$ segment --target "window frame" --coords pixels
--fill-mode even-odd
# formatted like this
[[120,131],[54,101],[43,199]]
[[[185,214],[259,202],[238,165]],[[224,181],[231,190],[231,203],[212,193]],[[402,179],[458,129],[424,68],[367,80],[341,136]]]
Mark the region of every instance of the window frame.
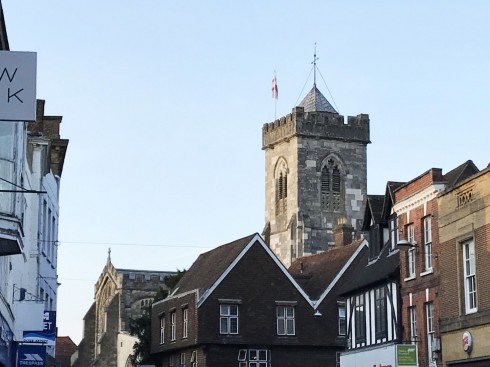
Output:
[[431,302],[426,302],[426,323],[427,343],[428,361],[430,366],[434,366],[436,361],[432,358],[432,350],[435,343],[435,325],[434,308],[434,304]]
[[296,335],[295,332],[295,307],[291,305],[276,305],[276,316],[277,320],[276,327],[277,335],[284,336],[292,336]]
[[432,253],[432,216],[430,215],[423,218],[423,225],[424,243],[424,247],[425,271],[429,271],[433,269]]
[[[347,334],[347,308],[345,303],[339,303],[338,306],[338,335],[341,336],[346,336]],[[341,310],[343,310],[343,315],[341,314]]]
[[170,315],[171,321],[171,341],[175,341],[176,339],[176,311],[172,311]]
[[[220,317],[219,330],[221,335],[239,335],[239,309],[238,304],[220,304]],[[233,324],[233,320],[236,320],[236,330],[232,330]],[[233,309],[236,309],[236,314],[234,314],[230,311]],[[224,329],[223,326],[226,326]],[[223,323],[224,320],[225,325]]]
[[417,341],[418,337],[417,332],[417,320],[416,307],[414,306],[410,306],[409,308],[409,312],[410,332],[410,339],[412,343],[418,342]]
[[165,344],[165,315],[161,315],[163,316],[160,316],[160,345]]
[[465,310],[466,314],[476,313],[478,309],[477,304],[477,292],[476,269],[476,258],[474,242],[473,240],[469,240],[462,243],[463,261],[464,290]]
[[188,308],[186,307],[182,309],[182,337],[183,339],[188,338]]
[[191,366],[192,367],[197,367],[197,351],[195,350],[193,351],[192,351],[190,360]]
[[375,303],[375,334],[377,339],[383,339],[387,337],[387,296],[386,291],[384,286],[375,289],[374,293]]
[[[415,247],[413,247],[408,250],[407,251],[407,257],[406,255],[407,263],[407,278],[415,278],[416,276],[416,256]],[[412,244],[414,243],[414,227],[413,223],[406,225],[407,241]]]
[[355,343],[366,343],[366,313],[365,296],[366,295],[362,294],[355,297],[355,305],[354,309],[355,317],[354,325],[355,329]]

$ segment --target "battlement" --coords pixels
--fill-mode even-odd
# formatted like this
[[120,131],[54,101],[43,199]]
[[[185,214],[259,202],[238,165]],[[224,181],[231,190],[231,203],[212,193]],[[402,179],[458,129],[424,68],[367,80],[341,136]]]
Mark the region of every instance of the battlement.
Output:
[[325,112],[304,112],[304,107],[294,107],[291,113],[272,122],[264,124],[262,130],[262,149],[266,149],[283,140],[287,140],[294,136],[302,136],[306,137],[310,136],[319,139],[329,139],[347,141],[354,141],[366,144],[370,143],[369,122],[369,115],[365,114],[360,114],[356,116],[348,116],[346,123],[344,116],[335,113]]

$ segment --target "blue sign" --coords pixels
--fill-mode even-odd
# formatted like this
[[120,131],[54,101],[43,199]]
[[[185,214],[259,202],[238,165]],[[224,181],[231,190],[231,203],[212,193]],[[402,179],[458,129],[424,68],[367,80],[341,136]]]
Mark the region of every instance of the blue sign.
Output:
[[19,345],[17,353],[17,360],[16,367],[34,366],[41,367],[45,367],[46,351],[46,347],[41,345]]
[[56,337],[56,311],[44,311],[43,322],[43,331],[23,331],[23,341],[26,342],[44,343],[48,345],[55,345]]

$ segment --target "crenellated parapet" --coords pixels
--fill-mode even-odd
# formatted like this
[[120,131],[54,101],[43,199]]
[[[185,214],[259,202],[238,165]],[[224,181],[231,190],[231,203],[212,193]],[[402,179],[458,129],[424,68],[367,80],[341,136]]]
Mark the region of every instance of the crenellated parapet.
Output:
[[369,122],[369,115],[365,114],[360,114],[356,116],[348,116],[346,122],[344,116],[335,113],[325,112],[304,112],[304,107],[294,107],[291,113],[273,122],[264,124],[262,131],[262,149],[266,149],[282,141],[286,141],[295,136],[314,137],[312,138],[360,142],[366,144],[370,143]]

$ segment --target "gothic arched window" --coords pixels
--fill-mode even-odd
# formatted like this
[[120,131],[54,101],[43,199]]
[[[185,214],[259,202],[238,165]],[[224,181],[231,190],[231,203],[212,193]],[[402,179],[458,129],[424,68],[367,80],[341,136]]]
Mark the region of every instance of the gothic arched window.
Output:
[[340,212],[343,204],[342,185],[341,173],[338,165],[333,159],[329,159],[326,164],[322,167],[321,176],[321,205],[323,210],[336,212]]
[[275,193],[276,215],[282,214],[286,212],[287,204],[288,185],[287,182],[288,169],[285,161],[281,161],[277,166],[275,174]]

